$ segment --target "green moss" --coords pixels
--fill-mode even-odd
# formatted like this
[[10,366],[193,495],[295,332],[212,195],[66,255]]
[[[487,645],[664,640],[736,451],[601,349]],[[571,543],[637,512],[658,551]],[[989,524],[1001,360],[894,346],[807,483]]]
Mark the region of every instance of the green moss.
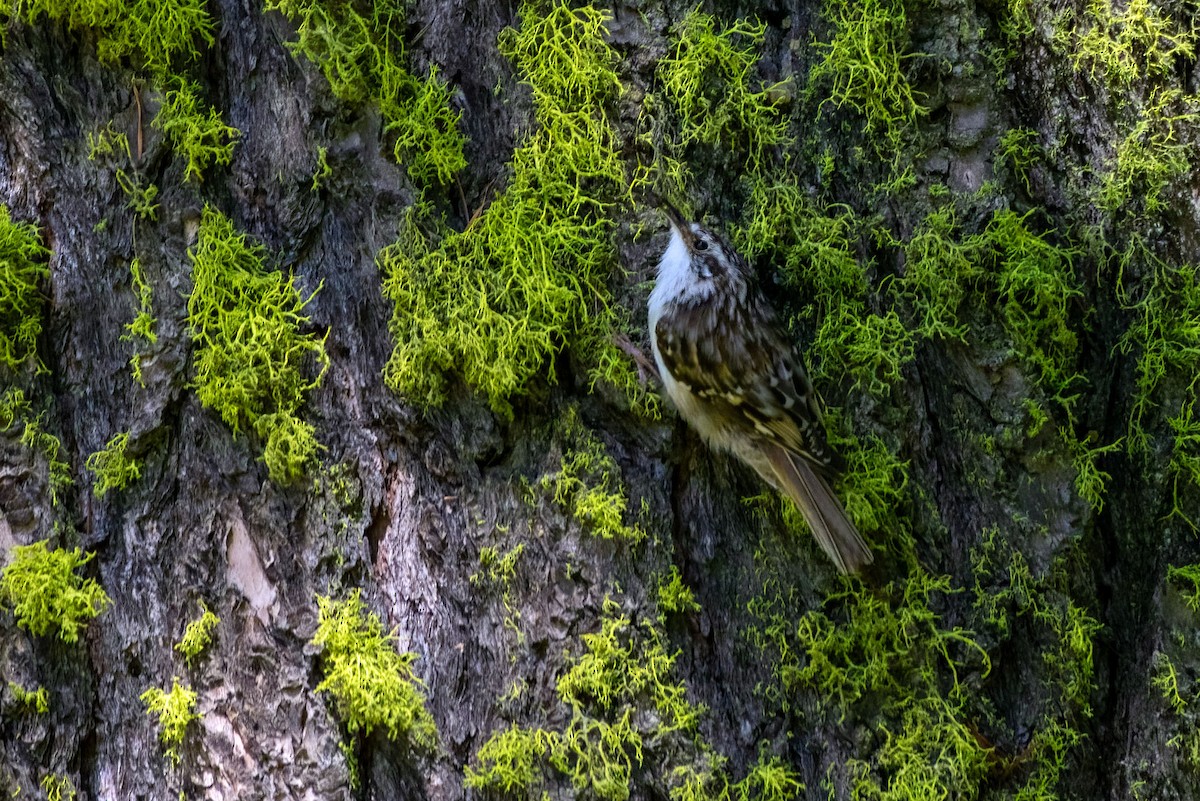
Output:
[[154,686],[148,689],[139,697],[147,709],[147,715],[158,715],[159,739],[165,750],[165,753],[177,767],[181,758],[180,749],[183,744],[188,725],[202,716],[196,712],[197,695],[193,689],[180,684],[179,677],[174,677],[172,689],[168,692]]
[[1164,210],[1163,192],[1171,184],[1185,178],[1190,174],[1192,149],[1186,140],[1186,133],[1200,118],[1196,111],[1180,111],[1176,114],[1172,109],[1195,108],[1178,90],[1159,90],[1154,91],[1147,100],[1135,125],[1118,145],[1109,170],[1103,173],[1099,189],[1099,199],[1102,206],[1111,212],[1132,206],[1148,216]]
[[574,9],[557,2],[544,11],[523,7],[521,29],[507,29],[500,37],[500,51],[512,60],[533,94],[539,127],[514,151],[509,186],[459,232],[430,219],[428,209],[412,208],[397,242],[378,254],[386,295],[396,305],[390,328],[396,344],[384,374],[388,387],[422,405],[438,405],[447,398],[448,372],[460,373],[470,387],[484,394],[498,414],[511,414],[510,398],[522,392],[528,381],[546,372],[556,354],[571,347],[588,368],[590,377],[615,383],[637,408],[653,408],[631,364],[619,355],[610,338],[619,321],[606,282],[617,266],[611,239],[613,224],[608,212],[625,187],[617,134],[604,113],[621,91],[615,70],[617,54],[605,41],[606,14],[590,6]]
[[47,464],[51,507],[59,508],[63,493],[73,485],[69,464],[63,459],[61,441],[41,428],[42,415],[34,416],[29,402],[20,388],[10,387],[0,398],[0,433],[10,431],[17,423],[23,423],[21,443],[43,457]]
[[190,668],[201,654],[208,648],[212,641],[213,635],[221,619],[210,610],[202,601],[200,604],[201,616],[189,622],[182,638],[175,646],[175,650],[184,656],[186,662]]
[[437,733],[433,719],[425,707],[420,681],[413,672],[412,664],[418,656],[414,653],[398,653],[395,648],[395,635],[385,633],[379,617],[365,608],[357,589],[343,602],[318,595],[319,621],[311,643],[322,652],[322,669],[324,678],[315,691],[328,693],[339,716],[351,734],[368,735],[377,729],[393,740],[404,738],[410,745],[431,750],[436,745]]
[[103,449],[91,454],[84,466],[97,477],[93,490],[95,497],[101,498],[112,489],[123,490],[127,487],[130,481],[140,478],[143,461],[129,457],[127,451],[130,434],[125,431],[111,438]]
[[372,5],[370,17],[361,15],[354,5],[344,0],[267,0],[266,9],[280,11],[297,26],[297,40],[288,44],[294,52],[303,54],[322,69],[335,96],[347,103],[375,102],[380,109],[386,130],[396,135],[395,154],[398,162],[405,164],[409,175],[420,184],[447,183],[465,166],[464,139],[458,128],[460,115],[450,109],[451,91],[432,66],[426,78],[415,77],[404,69],[404,44],[400,38],[404,25],[404,4],[393,0],[382,0]]
[[876,434],[868,434],[860,437],[849,431],[849,420],[841,410],[831,409],[826,412],[826,425],[830,443],[846,459],[846,468],[839,486],[839,494],[847,512],[861,531],[885,531],[899,528],[898,511],[904,502],[908,478],[908,462],[900,459],[895,450]]
[[676,28],[677,38],[672,52],[658,62],[657,75],[664,96],[679,116],[679,145],[684,147],[696,143],[735,149],[744,155],[742,167],[748,173],[765,173],[773,149],[790,143],[786,117],[780,111],[781,102],[790,91],[790,85],[783,83],[769,86],[754,77],[758,57],[756,51],[763,41],[767,24],[743,19],[719,30],[716,19],[697,8],[688,13]]
[[1111,479],[1111,475],[1098,467],[1097,462],[1102,456],[1119,451],[1122,446],[1123,438],[1107,445],[1091,445],[1097,437],[1096,432],[1090,432],[1082,441],[1064,432],[1065,443],[1073,451],[1073,463],[1076,470],[1075,488],[1079,495],[1098,513],[1103,509],[1104,492],[1106,483]]
[[598,439],[579,422],[576,410],[572,407],[564,415],[562,427],[566,449],[558,472],[543,476],[539,482],[540,489],[553,492],[554,501],[568,511],[587,531],[606,539],[624,540],[632,544],[640,542],[646,538],[646,531],[638,525],[626,525],[623,521],[627,514],[628,494],[619,467]]
[[785,287],[810,301],[799,310],[799,318],[817,327],[808,355],[812,377],[818,382],[846,376],[854,380],[851,388],[885,396],[900,376],[902,367],[913,359],[913,338],[894,309],[879,310],[863,266],[858,262],[858,243],[864,224],[848,207],[840,206],[819,210],[807,197],[794,176],[758,180],[753,183],[745,224],[734,230],[735,243],[749,259],[763,254],[772,255]]
[[[298,412],[306,394],[320,383],[329,364],[323,338],[300,330],[310,320],[302,313],[315,294],[302,298],[293,279],[264,267],[265,249],[234,230],[230,219],[208,206],[202,216],[197,243],[191,250],[193,289],[188,301],[188,321],[195,347],[195,377],[193,385],[202,404],[217,411],[236,436],[244,424],[264,441],[263,458],[273,481],[286,484],[298,479],[319,448],[312,426],[299,419]],[[310,360],[320,366],[315,378],[307,379],[302,369]]]
[[834,28],[831,41],[815,43],[823,58],[810,72],[810,87],[829,87],[826,102],[840,108],[849,106],[864,117],[866,135],[877,140],[879,149],[897,151],[905,138],[911,135],[919,118],[927,113],[905,75],[904,64],[915,55],[906,52],[909,41],[909,26],[902,0],[833,0],[825,6],[825,13]]
[[1151,676],[1151,685],[1158,690],[1176,715],[1182,715],[1188,707],[1188,699],[1184,698],[1180,689],[1179,675],[1170,657],[1160,651],[1156,656],[1154,669]]
[[118,132],[111,121],[102,128],[87,133],[87,139],[89,151],[88,156],[89,161],[110,160],[116,160],[123,154],[126,161],[133,161],[128,136],[122,132]]
[[1059,50],[1070,56],[1077,70],[1087,70],[1093,80],[1101,77],[1115,91],[1127,86],[1144,77],[1165,77],[1173,71],[1178,58],[1190,59],[1194,56],[1195,34],[1164,15],[1148,0],[1128,0],[1121,11],[1111,0],[1089,0],[1087,9],[1073,27],[1061,26],[1056,40]]
[[540,764],[544,756],[557,742],[555,735],[540,729],[525,729],[513,724],[506,730],[493,733],[476,754],[475,759],[479,767],[468,765],[465,771],[465,785],[469,788],[497,792],[516,797],[522,792],[534,787],[540,778]]
[[1189,608],[1194,612],[1200,612],[1200,563],[1180,566],[1168,566],[1166,580],[1184,593],[1184,599]]
[[1037,370],[1038,377],[1046,391],[1067,407],[1074,398],[1073,389],[1082,378],[1075,368],[1078,351],[1078,340],[1072,325],[1074,299],[1083,295],[1072,265],[1081,252],[1077,247],[1055,243],[1056,232],[1037,233],[1028,224],[1032,211],[1022,215],[1010,210],[996,211],[981,237],[986,249],[985,259],[993,271],[1001,318],[1017,346],[1020,357]]
[[915,333],[927,338],[965,340],[969,327],[960,320],[959,313],[965,300],[972,296],[982,279],[982,271],[978,265],[982,243],[978,237],[963,237],[952,205],[946,205],[928,214],[904,246],[905,262],[904,273],[896,285],[897,292],[912,309]]
[[47,714],[49,710],[49,704],[48,693],[45,687],[39,687],[35,690],[28,690],[15,682],[9,681],[7,686],[16,704],[39,715]]
[[178,154],[187,160],[185,181],[201,181],[204,173],[212,164],[230,164],[235,141],[241,132],[225,124],[219,111],[210,107],[205,115],[201,102],[199,85],[180,79],[166,93],[158,113],[151,124],[162,131]]
[[693,591],[683,583],[682,577],[677,566],[672,565],[668,575],[660,579],[657,589],[658,606],[661,614],[682,614],[700,611],[701,607],[695,599]]
[[142,179],[141,175],[135,172],[132,176],[119,168],[115,174],[118,184],[129,199],[127,207],[132,210],[142,219],[152,221],[156,219],[159,205],[154,202],[157,197],[159,191],[156,185],[150,184],[144,187],[141,185]]
[[46,262],[49,252],[42,244],[36,227],[32,224],[13,222],[7,206],[0,204],[0,362],[14,371],[28,361],[38,362],[36,354],[37,340],[41,333],[44,299],[37,285],[50,275]]
[[56,774],[48,774],[42,778],[40,785],[46,796],[46,801],[74,801],[77,792],[69,777]]
[[1031,193],[1030,174],[1033,168],[1044,156],[1040,143],[1040,136],[1037,131],[1023,128],[1010,128],[1001,135],[995,153],[995,169],[997,173],[1005,172],[1022,185],[1027,193]]
[[27,546],[14,546],[11,560],[0,575],[0,602],[12,611],[18,625],[38,637],[52,632],[66,643],[76,643],[80,631],[110,604],[109,598],[97,582],[80,576],[74,571],[94,558],[94,553],[83,556],[81,550],[49,549],[47,541],[39,541]]
[[317,192],[327,179],[332,175],[333,171],[327,160],[327,148],[323,146],[317,148],[317,162],[312,177],[311,191]]
[[[153,287],[146,281],[139,259],[135,257],[130,264],[131,281],[138,298],[138,311],[133,321],[126,325],[126,333],[121,336],[123,341],[139,341],[151,344],[157,343],[156,324],[157,320],[153,313]],[[130,361],[130,366],[133,377],[141,386],[146,387],[141,368],[142,352],[135,352]]]
[[63,21],[71,29],[93,28],[99,30],[98,55],[103,61],[114,62],[127,58],[156,76],[164,76],[179,57],[197,58],[199,54],[198,42],[205,46],[212,45],[214,23],[201,0],[134,0],[127,2],[112,0],[6,0],[0,7],[1,13],[34,25],[42,14],[55,21]]

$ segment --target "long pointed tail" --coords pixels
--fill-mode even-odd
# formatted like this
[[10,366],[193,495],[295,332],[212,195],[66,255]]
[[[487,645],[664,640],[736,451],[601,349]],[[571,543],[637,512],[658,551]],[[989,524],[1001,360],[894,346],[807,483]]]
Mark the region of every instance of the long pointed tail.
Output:
[[795,456],[779,446],[766,446],[767,455],[779,487],[794,501],[812,530],[819,545],[843,573],[855,573],[873,561],[873,554],[851,521],[826,480],[815,472],[803,459]]

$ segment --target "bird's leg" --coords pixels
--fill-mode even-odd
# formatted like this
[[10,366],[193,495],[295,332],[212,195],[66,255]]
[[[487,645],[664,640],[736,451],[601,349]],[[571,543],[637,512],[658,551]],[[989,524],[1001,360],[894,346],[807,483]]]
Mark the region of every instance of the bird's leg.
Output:
[[620,350],[633,359],[638,369],[639,380],[644,386],[647,382],[648,377],[652,377],[661,384],[661,377],[654,361],[643,352],[623,333],[616,333],[613,337],[613,342]]

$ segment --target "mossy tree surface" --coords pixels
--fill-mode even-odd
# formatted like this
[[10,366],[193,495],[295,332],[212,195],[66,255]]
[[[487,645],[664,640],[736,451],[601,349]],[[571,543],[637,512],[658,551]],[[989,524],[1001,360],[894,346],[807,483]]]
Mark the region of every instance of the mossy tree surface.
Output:
[[[1175,0],[980,3],[889,0],[741,4],[287,0],[241,3],[0,0],[0,653],[0,795],[260,799],[303,787],[323,798],[833,799],[1168,799],[1200,796],[1199,675],[1200,373],[1199,215],[1192,193],[1200,128],[1193,7]],[[799,346],[826,408],[827,434],[849,464],[838,491],[878,557],[870,575],[841,579],[819,554],[793,508],[681,426],[625,351],[649,346],[643,309],[665,233],[659,198],[723,230],[749,259]]]

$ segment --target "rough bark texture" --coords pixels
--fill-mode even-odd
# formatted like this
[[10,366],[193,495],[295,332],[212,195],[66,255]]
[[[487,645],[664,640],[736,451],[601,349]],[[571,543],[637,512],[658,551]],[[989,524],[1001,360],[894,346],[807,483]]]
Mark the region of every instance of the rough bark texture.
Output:
[[[11,431],[0,436],[0,548],[48,538],[97,553],[86,569],[113,601],[75,645],[32,635],[0,616],[0,667],[6,680],[49,689],[50,711],[33,715],[0,686],[0,792],[38,798],[44,775],[68,776],[82,799],[469,798],[487,795],[464,787],[464,770],[492,733],[516,724],[562,731],[573,719],[555,684],[585,651],[609,597],[636,623],[659,626],[690,701],[707,707],[695,735],[724,757],[735,781],[763,756],[779,758],[805,784],[804,798],[903,798],[897,765],[877,761],[905,714],[893,688],[841,707],[812,685],[781,685],[779,646],[759,647],[755,598],[781,598],[773,609],[793,624],[814,609],[847,628],[854,601],[828,597],[843,586],[809,541],[787,530],[776,508],[742,502],[762,489],[747,470],[706,450],[669,410],[658,423],[640,418],[603,385],[590,392],[578,354],[564,353],[502,418],[460,382],[441,409],[420,410],[386,388],[380,376],[392,346],[375,254],[393,240],[405,209],[419,197],[371,106],[337,102],[317,67],[285,48],[295,31],[285,18],[244,0],[213,0],[218,37],[197,70],[210,101],[241,134],[231,164],[185,184],[182,163],[149,121],[162,97],[132,69],[98,62],[95,33],[46,20],[11,22],[0,53],[0,198],[17,220],[35,222],[52,252],[40,356],[48,372],[4,371],[60,440],[75,483],[58,510],[50,505],[47,461]],[[1136,116],[1113,95],[1144,99],[1152,84],[1195,90],[1196,62],[1180,53],[1166,73],[1114,89],[1052,42],[1055,11],[1034,1],[1031,30],[1010,37],[1000,29],[1014,9],[950,0],[908,4],[908,77],[930,111],[913,125],[921,145],[905,144],[924,205],[864,188],[890,174],[883,161],[867,154],[818,191],[908,240],[928,210],[928,186],[942,184],[965,198],[996,179],[997,194],[962,207],[965,230],[981,230],[996,207],[1039,208],[1038,226],[1079,242],[1088,223],[1102,242],[1073,258],[1081,293],[1067,304],[1083,384],[1072,421],[1053,403],[1001,322],[998,297],[980,289],[963,306],[966,342],[922,338],[891,391],[873,396],[845,381],[824,380],[820,390],[860,437],[876,434],[909,470],[889,519],[914,546],[888,546],[891,531],[869,531],[881,568],[859,592],[891,604],[913,570],[949,576],[955,592],[929,596],[939,630],[966,629],[990,657],[990,671],[959,642],[929,664],[946,694],[955,659],[968,700],[954,719],[988,753],[948,797],[1007,797],[1026,787],[1052,748],[1037,738],[1053,721],[1074,732],[1040,798],[1188,798],[1198,793],[1200,762],[1177,737],[1195,727],[1196,619],[1165,570],[1198,559],[1194,531],[1171,509],[1177,498],[1195,517],[1194,486],[1166,469],[1174,439],[1156,410],[1147,416],[1148,452],[1112,451],[1096,463],[1111,475],[1100,512],[1079,495],[1075,457],[1059,430],[1106,445],[1127,435],[1138,354],[1116,348],[1136,315],[1117,295],[1114,253],[1134,231],[1171,265],[1193,253],[1199,215],[1186,170],[1168,182],[1160,215],[1107,214],[1087,205],[1087,171],[1103,175]],[[310,290],[324,284],[307,309],[310,331],[327,331],[332,366],[301,412],[324,447],[308,479],[284,488],[268,479],[255,435],[237,435],[195,397],[187,319],[191,248],[204,204],[217,206]],[[405,31],[413,73],[438,64],[461,112],[468,167],[437,199],[458,228],[504,184],[511,150],[534,122],[530,96],[496,46],[500,31],[520,21],[512,3],[417,0]],[[319,684],[323,661],[309,642],[317,626],[316,594],[343,597],[356,586],[415,661],[440,742],[431,753],[375,732],[352,741]],[[757,70],[765,82],[793,77],[797,160],[832,149],[840,161],[877,145],[856,114],[801,95],[831,29],[821,3],[776,2],[708,8],[724,23],[755,14],[768,23]],[[650,534],[642,543],[596,537],[537,484],[560,469],[566,438],[558,421],[571,405],[619,466],[633,518]],[[614,111],[632,164],[641,96],[660,90],[654,73],[688,8],[657,3],[614,6],[609,28],[627,93]],[[614,207],[620,225],[612,289],[638,327],[663,232],[650,209]],[[87,135],[109,122],[143,144],[135,167],[161,190],[157,222],[135,218],[110,166],[88,159]],[[165,756],[139,695],[184,677],[200,698],[176,768]],[[692,202],[721,228],[735,224],[746,196],[735,165],[693,162]],[[1001,568],[1020,553],[1039,601],[1008,600],[1008,629],[990,625],[975,595],[1013,589],[1017,576],[980,577],[978,552],[993,529]],[[124,328],[138,305],[128,266],[136,254],[152,290],[159,337],[143,361],[144,389],[130,378]],[[144,473],[126,489],[95,498],[84,460],[126,430]],[[699,759],[655,740],[629,779],[632,798],[664,798],[676,785],[668,770]],[[994,167],[999,136],[1016,126],[1036,131],[1045,151],[1025,182]],[[903,248],[863,239],[873,308],[889,302],[884,280],[905,273]],[[190,668],[173,648],[203,601],[222,618],[213,647]],[[673,564],[693,591],[700,610],[659,616],[656,587]],[[525,546],[508,581],[475,581],[483,547],[505,553]],[[597,797],[542,759],[537,784],[556,798]],[[1171,656],[1186,706],[1174,711],[1149,678]],[[1073,696],[1053,654],[1069,653],[1085,668]],[[327,147],[332,175],[313,192],[318,147]],[[887,795],[868,791],[849,761],[862,760]],[[1055,418],[1033,435],[1027,398]],[[353,789],[341,741],[357,754],[361,784]],[[1194,391],[1187,376],[1170,379],[1171,403]],[[814,164],[792,162],[802,187],[818,182]],[[922,672],[906,662],[893,668],[902,685]],[[812,300],[773,292],[788,310]],[[1193,144],[1190,119],[1175,134]]]

